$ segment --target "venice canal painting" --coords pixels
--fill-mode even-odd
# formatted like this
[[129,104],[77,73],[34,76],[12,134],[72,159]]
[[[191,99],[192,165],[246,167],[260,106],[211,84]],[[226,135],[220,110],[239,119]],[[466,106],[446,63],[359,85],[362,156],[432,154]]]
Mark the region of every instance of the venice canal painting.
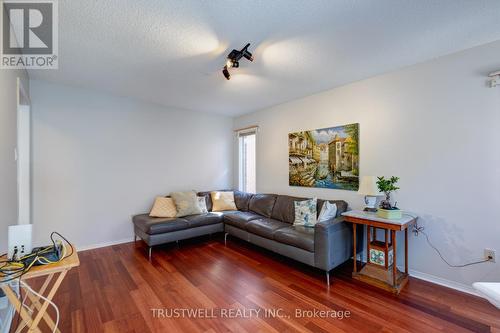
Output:
[[359,187],[359,123],[340,126],[293,133],[289,133],[289,186],[295,186],[313,187],[350,190],[357,191]]

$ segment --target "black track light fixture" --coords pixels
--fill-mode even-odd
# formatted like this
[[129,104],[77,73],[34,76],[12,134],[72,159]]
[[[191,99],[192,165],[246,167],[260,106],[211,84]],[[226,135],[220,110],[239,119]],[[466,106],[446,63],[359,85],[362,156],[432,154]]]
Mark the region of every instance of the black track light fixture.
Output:
[[225,65],[222,71],[224,76],[228,81],[230,78],[230,74],[228,70],[228,67],[226,66]]
[[229,68],[238,68],[239,66],[239,60],[244,57],[246,59],[250,61],[254,60],[252,53],[251,54],[248,50],[249,45],[250,47],[250,43],[248,43],[244,48],[240,50],[236,50],[234,49],[228,54],[226,63],[222,71],[224,76],[227,80],[230,80],[230,77]]

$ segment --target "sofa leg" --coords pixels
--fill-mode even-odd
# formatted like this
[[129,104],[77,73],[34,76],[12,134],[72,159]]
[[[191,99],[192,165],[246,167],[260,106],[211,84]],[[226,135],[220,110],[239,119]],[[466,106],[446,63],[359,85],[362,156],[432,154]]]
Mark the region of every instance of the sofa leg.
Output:
[[137,235],[134,234],[134,243],[137,243]]
[[326,275],[327,285],[329,288],[330,284],[330,272],[328,271],[326,271]]
[[149,261],[151,261],[152,255],[152,246],[149,246],[148,253]]
[[226,233],[225,233],[224,237],[225,247],[227,244],[227,236],[230,234]]

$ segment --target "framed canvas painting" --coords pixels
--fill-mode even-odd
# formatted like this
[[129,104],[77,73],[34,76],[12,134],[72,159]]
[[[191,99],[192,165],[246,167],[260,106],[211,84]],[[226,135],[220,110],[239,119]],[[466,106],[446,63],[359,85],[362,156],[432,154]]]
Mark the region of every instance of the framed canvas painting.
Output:
[[290,133],[288,138],[289,152],[289,186],[298,186],[338,189],[357,191],[359,187],[359,123],[340,126],[325,128],[308,131]]

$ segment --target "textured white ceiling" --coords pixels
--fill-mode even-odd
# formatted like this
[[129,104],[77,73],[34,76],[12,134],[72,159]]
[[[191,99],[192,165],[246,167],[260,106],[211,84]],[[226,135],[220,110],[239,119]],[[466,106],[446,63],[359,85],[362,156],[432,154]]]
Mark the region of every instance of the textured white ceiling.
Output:
[[[34,70],[30,72],[32,78],[109,91],[115,94],[134,97],[168,106],[196,111],[211,112],[235,116],[295,99],[344,84],[471,47],[500,39],[500,0],[269,0],[211,1],[166,0],[60,0],[59,5],[60,69],[56,71],[46,70]],[[252,43],[250,49],[254,54],[255,62],[241,61],[239,69],[232,72],[232,80],[226,81],[220,71],[230,50],[244,46],[248,42]]]

